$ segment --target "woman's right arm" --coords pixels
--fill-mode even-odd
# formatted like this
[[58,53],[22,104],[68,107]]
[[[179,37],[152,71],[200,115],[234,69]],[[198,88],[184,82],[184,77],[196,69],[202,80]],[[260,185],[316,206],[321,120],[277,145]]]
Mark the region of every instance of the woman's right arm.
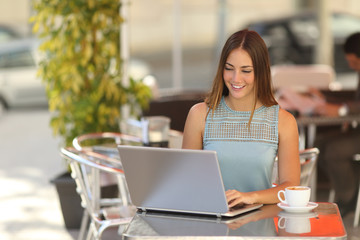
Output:
[[196,104],[190,109],[185,124],[183,135],[183,139],[182,148],[187,149],[203,149],[203,137],[205,126],[205,120],[206,116],[207,108],[206,104],[204,102]]

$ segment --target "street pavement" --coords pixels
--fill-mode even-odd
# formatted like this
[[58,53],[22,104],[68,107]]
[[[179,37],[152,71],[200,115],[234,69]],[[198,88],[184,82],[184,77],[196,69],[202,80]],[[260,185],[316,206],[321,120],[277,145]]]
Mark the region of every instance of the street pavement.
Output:
[[58,140],[52,136],[52,132],[49,126],[50,115],[46,109],[19,109],[10,111],[0,117],[0,210],[1,214],[0,221],[0,240],[15,240],[50,239],[73,240],[72,235],[65,229],[55,188],[50,182],[53,177],[62,172],[65,168],[65,164],[58,154],[59,144]]

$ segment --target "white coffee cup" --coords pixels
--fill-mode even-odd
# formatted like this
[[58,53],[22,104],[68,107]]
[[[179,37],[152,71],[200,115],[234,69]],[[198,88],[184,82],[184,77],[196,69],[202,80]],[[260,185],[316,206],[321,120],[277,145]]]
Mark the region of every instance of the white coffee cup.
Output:
[[[285,188],[285,192],[284,190],[280,190],[278,193],[278,198],[281,202],[286,204],[290,206],[291,207],[304,207],[308,205],[310,198],[311,189],[309,187],[303,186],[293,186]],[[283,193],[285,198],[284,199],[281,197],[281,193]]]
[[299,234],[302,233],[307,233],[311,231],[311,228],[310,219],[306,217],[280,217],[278,221],[278,227],[281,229],[285,229],[286,232],[291,233]]

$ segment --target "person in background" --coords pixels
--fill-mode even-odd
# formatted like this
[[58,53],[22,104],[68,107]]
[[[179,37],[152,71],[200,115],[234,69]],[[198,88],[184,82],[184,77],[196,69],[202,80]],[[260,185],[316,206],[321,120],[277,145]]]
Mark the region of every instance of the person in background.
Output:
[[[226,192],[227,201],[230,208],[240,204],[247,204],[258,203],[269,204],[279,202],[276,192],[289,186],[298,185],[300,180],[299,142],[298,129],[296,121],[292,114],[280,108],[273,95],[272,90],[269,57],[266,45],[261,37],[255,31],[242,30],[230,35],[223,48],[212,87],[205,101],[194,105],[190,110],[185,124],[182,147],[186,149],[196,149],[213,150],[217,152],[220,167]],[[272,187],[272,176],[274,161],[278,155],[278,161],[279,185]]]
[[[353,156],[360,153],[360,127],[354,128],[350,125],[345,129],[339,129],[339,131],[328,132],[321,135],[317,134],[317,139],[314,145],[320,149],[319,162],[320,167],[327,173],[331,186],[335,191],[336,201],[343,216],[355,209],[357,194],[359,173],[359,169],[355,166],[352,160]],[[314,113],[323,116],[345,116],[349,114],[360,114],[360,32],[351,35],[347,38],[343,47],[346,59],[350,68],[354,70],[358,73],[358,85],[353,100],[342,104],[335,104],[326,102],[314,109]]]

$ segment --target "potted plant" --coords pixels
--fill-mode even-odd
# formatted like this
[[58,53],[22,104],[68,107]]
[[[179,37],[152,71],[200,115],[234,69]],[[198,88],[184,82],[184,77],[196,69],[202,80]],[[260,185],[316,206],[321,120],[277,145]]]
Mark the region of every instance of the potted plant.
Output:
[[[43,56],[40,62],[38,74],[45,84],[51,116],[50,125],[55,136],[60,136],[63,140],[63,146],[71,146],[73,139],[77,136],[88,133],[101,132],[120,132],[119,125],[121,117],[121,107],[125,104],[130,105],[130,109],[137,107],[146,108],[150,100],[152,90],[139,80],[130,79],[129,87],[122,84],[122,61],[119,48],[120,26],[123,20],[119,14],[120,5],[119,1],[107,0],[98,1],[90,0],[34,0],[33,4],[34,14],[30,20],[33,24],[33,31],[43,40],[39,48]],[[76,220],[77,227],[65,222],[66,228],[78,227],[81,222]]]

